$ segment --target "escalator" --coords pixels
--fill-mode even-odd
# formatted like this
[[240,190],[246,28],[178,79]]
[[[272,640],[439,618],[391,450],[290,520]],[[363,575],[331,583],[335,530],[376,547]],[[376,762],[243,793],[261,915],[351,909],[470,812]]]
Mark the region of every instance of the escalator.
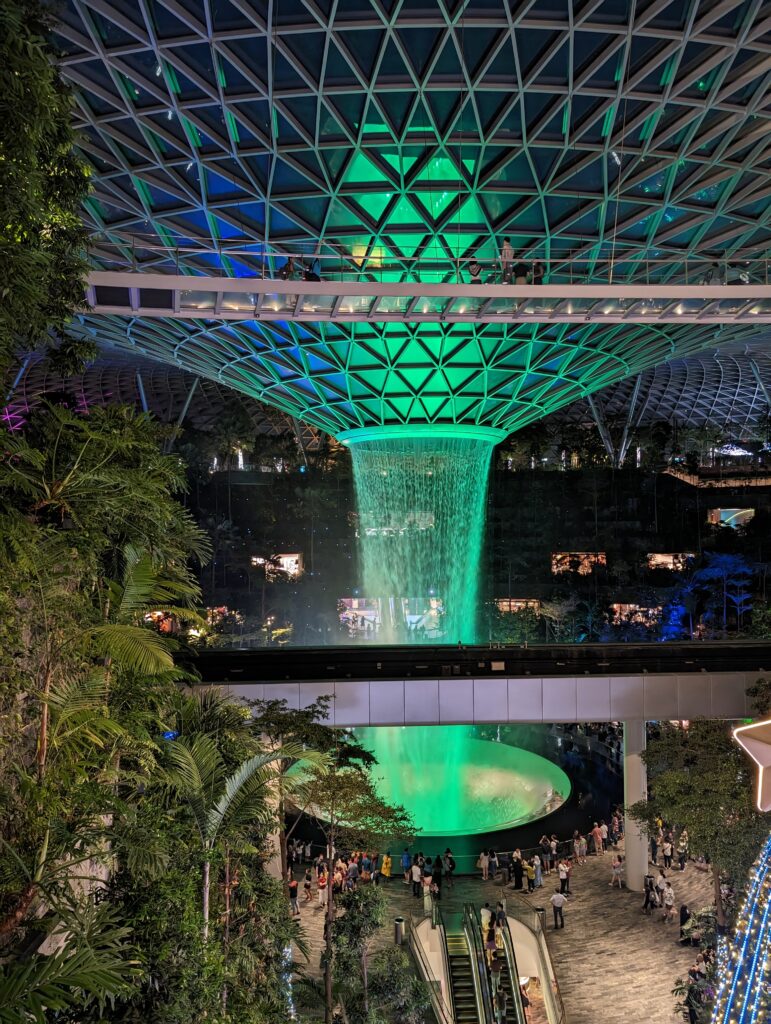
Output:
[[[506,1024],[526,1024],[527,1018],[523,1007],[514,947],[507,923],[503,931],[504,946],[503,966],[500,976],[500,987],[506,995]],[[480,946],[482,950],[482,958],[481,971],[484,975],[484,981],[489,985],[491,1021],[497,1021],[494,1009],[495,995],[492,991],[492,986],[484,957],[480,916],[475,906],[467,904],[464,909],[464,913],[480,937]]]
[[[460,914],[451,916],[445,923],[446,947],[449,969],[454,1021],[458,1024],[486,1024],[480,1020],[474,974],[474,967],[467,937],[462,925],[462,918]],[[457,922],[452,919],[457,918]]]

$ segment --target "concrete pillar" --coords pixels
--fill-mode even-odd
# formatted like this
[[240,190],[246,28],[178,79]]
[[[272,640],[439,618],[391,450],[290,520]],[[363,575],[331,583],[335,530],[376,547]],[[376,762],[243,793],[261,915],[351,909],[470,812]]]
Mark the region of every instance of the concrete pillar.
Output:
[[[624,802],[626,808],[642,799],[647,799],[647,772],[641,756],[646,747],[646,722],[642,720],[624,721]],[[628,890],[642,892],[644,887],[644,877],[647,872],[649,843],[647,835],[643,832],[639,823],[625,815],[625,874]]]

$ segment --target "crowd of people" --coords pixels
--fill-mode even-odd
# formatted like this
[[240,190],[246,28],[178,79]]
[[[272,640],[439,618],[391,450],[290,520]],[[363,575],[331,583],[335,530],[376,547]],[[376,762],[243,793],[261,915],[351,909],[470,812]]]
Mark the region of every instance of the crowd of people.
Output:
[[[355,851],[348,853],[338,853],[334,850],[331,859],[323,851],[314,856],[310,842],[291,840],[287,848],[287,880],[290,902],[290,912],[292,916],[300,916],[300,905],[313,904],[315,891],[315,903],[318,908],[326,907],[330,885],[334,895],[353,889],[360,883],[369,883],[377,885],[391,877],[393,860],[389,851],[381,856],[379,852]],[[299,882],[294,876],[296,867],[305,868],[302,883],[303,894],[301,902],[299,896]]]

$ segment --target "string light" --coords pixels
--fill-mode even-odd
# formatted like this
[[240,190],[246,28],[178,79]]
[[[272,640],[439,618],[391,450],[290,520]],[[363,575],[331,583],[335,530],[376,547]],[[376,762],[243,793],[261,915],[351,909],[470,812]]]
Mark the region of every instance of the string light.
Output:
[[746,898],[737,919],[734,935],[730,941],[721,940],[718,945],[717,991],[711,1024],[759,1024],[767,1020],[771,1004],[771,979],[769,975],[769,947],[771,943],[771,835],[752,868]]

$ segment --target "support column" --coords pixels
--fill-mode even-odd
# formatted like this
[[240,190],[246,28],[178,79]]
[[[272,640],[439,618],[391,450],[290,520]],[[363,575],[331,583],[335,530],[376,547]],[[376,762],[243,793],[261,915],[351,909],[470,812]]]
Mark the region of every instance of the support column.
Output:
[[[624,803],[626,808],[643,799],[647,799],[647,772],[641,756],[646,746],[646,720],[624,721]],[[648,838],[639,823],[625,815],[625,870],[627,888],[633,891],[643,892],[644,878],[648,868]]]

